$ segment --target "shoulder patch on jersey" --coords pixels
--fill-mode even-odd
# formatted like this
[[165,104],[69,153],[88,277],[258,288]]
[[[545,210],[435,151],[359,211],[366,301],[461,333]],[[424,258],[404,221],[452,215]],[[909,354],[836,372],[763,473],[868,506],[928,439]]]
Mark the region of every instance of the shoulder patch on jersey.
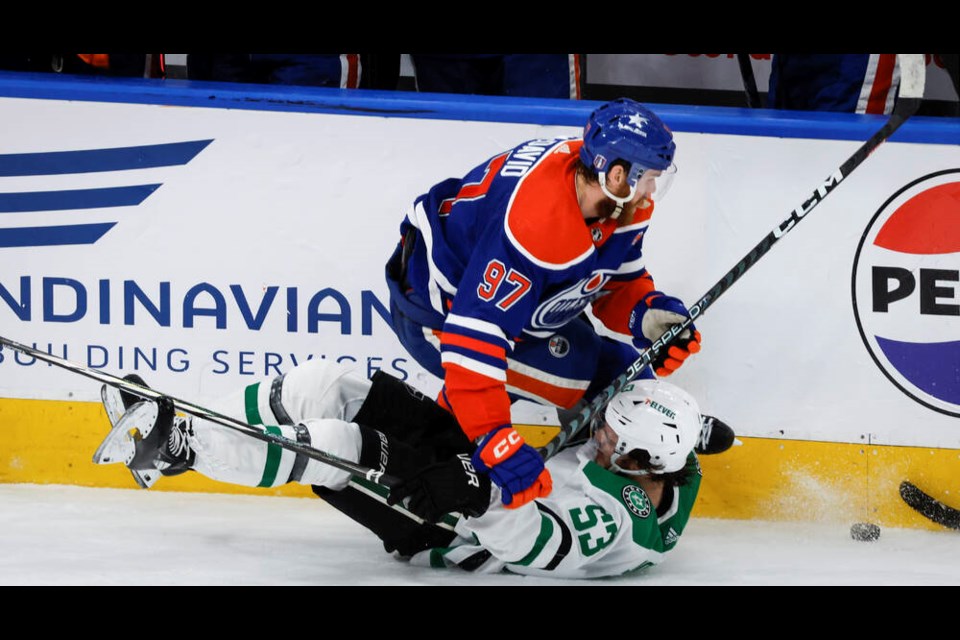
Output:
[[652,505],[646,493],[639,487],[635,485],[627,485],[622,489],[621,496],[627,509],[634,515],[639,518],[647,518],[652,512]]
[[590,233],[585,224],[578,202],[574,178],[574,167],[577,156],[551,153],[546,156],[520,180],[509,203],[505,219],[505,231],[518,250],[535,263],[543,267],[557,269],[566,267],[584,260],[594,249]]

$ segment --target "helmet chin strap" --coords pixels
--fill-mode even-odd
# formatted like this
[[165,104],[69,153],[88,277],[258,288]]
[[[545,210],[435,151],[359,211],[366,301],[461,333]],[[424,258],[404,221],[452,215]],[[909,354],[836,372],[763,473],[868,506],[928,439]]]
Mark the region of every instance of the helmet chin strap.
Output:
[[617,455],[611,458],[609,470],[614,472],[632,476],[641,476],[652,475],[653,472],[646,470],[626,470],[615,463],[622,456]]
[[650,475],[655,472],[647,470],[628,470],[620,467],[617,463],[621,457],[629,456],[629,452],[623,451],[628,445],[618,435],[614,450],[610,456],[609,469],[612,471],[630,476],[641,476]]
[[628,196],[624,197],[619,197],[612,194],[606,186],[606,172],[599,172],[598,177],[600,187],[605,196],[611,199],[617,203],[615,209],[609,217],[616,220],[622,212],[624,205],[634,199],[636,192],[636,186],[631,187]]

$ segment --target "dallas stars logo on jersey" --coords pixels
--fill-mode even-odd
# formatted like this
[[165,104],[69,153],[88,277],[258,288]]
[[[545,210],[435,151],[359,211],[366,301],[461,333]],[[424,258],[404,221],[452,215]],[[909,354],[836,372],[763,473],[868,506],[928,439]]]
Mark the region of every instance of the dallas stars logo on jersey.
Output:
[[626,507],[636,516],[640,518],[647,518],[653,510],[649,499],[644,491],[636,485],[628,485],[623,488],[621,495]]

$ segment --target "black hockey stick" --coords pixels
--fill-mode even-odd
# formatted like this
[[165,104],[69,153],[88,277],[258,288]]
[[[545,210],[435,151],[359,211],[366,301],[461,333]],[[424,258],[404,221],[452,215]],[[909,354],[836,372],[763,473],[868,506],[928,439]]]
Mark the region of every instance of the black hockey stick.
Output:
[[948,506],[929,495],[907,480],[900,483],[899,492],[905,503],[922,515],[935,523],[954,530],[960,530],[960,510]]
[[376,484],[391,487],[399,483],[399,479],[376,470],[371,469],[287,438],[265,431],[247,423],[180,399],[169,396],[149,387],[142,386],[107,373],[91,369],[37,349],[0,336],[0,344],[26,355],[112,386],[144,399],[157,400],[163,396],[171,399],[176,409],[185,413],[243,433],[253,438],[269,443],[330,465]]
[[[312,447],[262,430],[254,426],[192,403],[169,396],[149,387],[145,387],[112,375],[94,370],[0,336],[0,344],[21,353],[96,380],[148,400],[156,400],[162,397],[169,397],[177,410],[242,433],[253,438],[287,449],[335,467],[352,474],[349,484],[352,488],[382,503],[387,504],[388,490],[399,483],[400,479],[349,461]],[[458,514],[451,514],[433,524],[444,529],[453,530]],[[426,522],[400,504],[390,506],[396,511],[421,524]]]
[[749,54],[736,54],[743,82],[746,98],[747,106],[751,108],[762,108],[762,103],[759,93],[751,61]]
[[559,433],[539,451],[546,458],[553,456],[574,436],[595,417],[624,386],[634,379],[665,349],[701,315],[748,270],[770,250],[772,246],[804,219],[807,214],[822,201],[880,145],[918,110],[923,94],[925,71],[923,54],[898,54],[901,70],[901,86],[895,109],[885,124],[859,148],[802,203],[769,233],[701,298],[688,309],[690,314],[683,322],[675,325],[661,336],[647,349],[641,352],[638,359],[568,422],[561,424]]
[[[112,375],[94,370],[0,336],[0,344],[24,354],[96,380],[148,400],[156,400],[162,397],[169,397],[177,410],[242,433],[253,438],[287,449],[332,466],[352,474],[349,484],[352,488],[383,504],[387,503],[388,490],[399,483],[400,479],[349,461],[312,447],[265,431],[257,427],[192,403],[169,396],[149,387],[145,387]],[[445,529],[453,531],[458,514],[450,514],[434,524]],[[390,506],[396,511],[421,524],[426,522],[400,504]]]

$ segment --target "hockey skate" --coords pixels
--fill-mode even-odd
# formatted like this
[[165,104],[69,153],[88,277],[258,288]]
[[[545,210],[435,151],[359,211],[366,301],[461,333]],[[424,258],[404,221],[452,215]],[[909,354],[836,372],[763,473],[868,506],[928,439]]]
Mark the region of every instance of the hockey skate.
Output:
[[721,453],[726,451],[736,443],[739,444],[731,427],[717,418],[709,415],[702,415],[701,422],[701,433],[694,448],[695,452],[700,455],[708,455]]
[[[104,384],[101,388],[101,400],[113,431],[124,412],[140,399],[113,386]],[[155,470],[137,470],[131,469],[131,474],[140,488],[149,489],[160,476],[159,471]],[[147,386],[141,377],[135,374],[128,374],[124,379],[142,386]],[[102,449],[106,441],[100,445]]]
[[[113,427],[92,457],[95,464],[124,463],[130,470],[138,485],[143,488],[150,488],[161,475],[177,475],[191,469],[195,454],[188,444],[187,437],[190,432],[190,418],[176,415],[172,401],[162,396],[158,401],[139,400],[127,393],[116,393],[104,388],[101,395]],[[142,381],[131,377],[130,380],[142,385]]]

